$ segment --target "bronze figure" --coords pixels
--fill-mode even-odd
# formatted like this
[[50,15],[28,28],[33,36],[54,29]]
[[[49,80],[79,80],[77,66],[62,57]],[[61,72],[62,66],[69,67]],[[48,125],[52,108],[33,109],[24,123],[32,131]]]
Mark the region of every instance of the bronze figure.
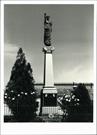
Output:
[[47,46],[51,46],[51,36],[52,28],[52,24],[50,20],[50,16],[47,16],[45,12],[44,17],[44,44]]

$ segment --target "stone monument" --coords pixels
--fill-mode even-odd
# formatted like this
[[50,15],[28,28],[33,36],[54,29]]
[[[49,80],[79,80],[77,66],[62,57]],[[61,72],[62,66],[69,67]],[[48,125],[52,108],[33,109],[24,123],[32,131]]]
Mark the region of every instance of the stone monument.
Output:
[[53,61],[52,56],[54,49],[54,48],[51,44],[51,36],[52,28],[52,24],[50,20],[50,16],[47,16],[45,12],[44,17],[44,45],[43,49],[44,57],[44,77],[43,88],[41,92],[41,111],[40,111],[42,115],[49,114],[47,115],[53,114],[53,115],[57,113],[58,112],[57,105],[57,90],[54,85],[53,69]]

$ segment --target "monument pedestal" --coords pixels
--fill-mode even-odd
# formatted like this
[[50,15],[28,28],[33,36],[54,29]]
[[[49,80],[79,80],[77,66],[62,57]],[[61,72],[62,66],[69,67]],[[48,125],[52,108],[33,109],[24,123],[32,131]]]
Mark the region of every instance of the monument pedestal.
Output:
[[56,114],[58,112],[57,103],[57,90],[54,86],[53,70],[53,64],[52,57],[52,53],[54,49],[52,46],[51,48],[47,49],[49,48],[43,48],[44,56],[44,84],[43,88],[41,92],[41,114],[44,115],[49,114],[47,115],[52,114]]
[[42,115],[47,114],[56,114],[58,112],[57,109],[57,89],[53,87],[51,88],[52,87],[48,88],[43,88],[42,95]]

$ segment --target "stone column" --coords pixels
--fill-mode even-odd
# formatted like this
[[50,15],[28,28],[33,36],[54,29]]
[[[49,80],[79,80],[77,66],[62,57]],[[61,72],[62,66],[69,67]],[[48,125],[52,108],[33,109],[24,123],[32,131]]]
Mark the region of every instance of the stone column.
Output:
[[45,47],[43,48],[44,56],[44,82],[43,89],[41,95],[42,93],[41,97],[42,95],[41,99],[42,103],[41,101],[42,108],[41,109],[42,115],[47,114],[56,114],[57,112],[57,90],[54,86],[54,82],[53,71],[53,67],[52,52],[54,51],[54,47],[48,47],[50,48]]
[[44,87],[52,87],[53,86],[54,88],[54,83],[53,70],[53,64],[52,53],[54,50],[54,48],[50,49],[52,50],[47,50],[44,48],[43,47],[44,57]]

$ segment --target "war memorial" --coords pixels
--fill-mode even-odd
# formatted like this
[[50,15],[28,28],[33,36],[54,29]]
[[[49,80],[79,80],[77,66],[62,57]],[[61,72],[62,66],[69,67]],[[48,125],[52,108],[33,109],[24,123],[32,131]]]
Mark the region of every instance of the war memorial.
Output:
[[54,85],[53,69],[53,55],[54,47],[52,45],[51,40],[52,24],[50,21],[50,17],[45,14],[44,15],[44,45],[43,49],[44,57],[44,77],[43,88],[41,92],[41,111],[42,115],[45,114],[52,114],[57,113],[57,90]]
[[[65,84],[66,83],[60,84],[56,84],[54,80],[53,58],[53,53],[55,49],[55,48],[52,43],[51,37],[52,29],[52,24],[50,16],[48,16],[45,12],[44,17],[44,44],[42,49],[42,53],[44,57],[44,61],[43,78],[43,83],[38,84],[40,83],[35,84],[35,89],[37,93],[37,98],[36,100],[38,104],[37,104],[38,109],[36,113],[37,113],[36,120],[34,120],[34,122],[68,122],[68,121],[73,122],[80,121],[79,118],[84,116],[85,118],[82,119],[82,121],[86,121],[91,122],[93,121],[93,114],[92,110],[93,96],[93,83],[79,84],[73,82],[71,85],[71,83]],[[15,92],[12,90],[11,89],[11,94],[15,95],[14,96],[10,95],[10,97],[7,97],[7,95],[9,94],[5,93],[5,99],[9,98],[12,99],[8,101],[13,102],[13,100],[17,100],[16,103],[17,105],[15,109],[17,109],[14,111],[18,111],[19,110],[18,105],[19,107],[19,102],[20,98],[23,98],[23,93],[26,98],[28,94],[29,96],[29,91],[25,93],[26,92],[21,91],[16,95],[12,94]],[[5,116],[9,117],[13,117],[13,115],[11,111],[8,107],[6,103],[4,106],[4,110]],[[18,53],[18,54],[22,56],[23,59],[24,55],[22,51],[22,49],[20,49]],[[30,97],[32,98],[35,93],[35,91],[34,91],[30,93]],[[30,104],[32,104],[32,110],[35,103],[36,104],[34,99],[34,104],[32,100]],[[30,65],[28,64],[29,65],[27,68],[29,67],[31,74],[32,72]],[[20,106],[21,113],[23,111]],[[86,117],[87,113],[90,116]],[[34,87],[31,86],[32,90]],[[19,100],[16,99],[18,96]],[[89,104],[89,108],[88,106],[87,104]],[[10,78],[13,78],[13,74],[12,77]],[[16,67],[12,68],[15,69],[15,68]],[[14,74],[14,75],[18,76],[15,74]],[[25,86],[26,88],[28,87],[26,86]],[[92,100],[92,103],[89,103],[91,102]],[[33,121],[31,118],[32,122],[33,122]],[[28,98],[27,101],[29,98],[28,96]],[[31,107],[30,110],[31,112]],[[88,93],[89,91],[89,95]],[[85,116],[84,114],[85,112]],[[70,116],[70,120],[69,118]]]

